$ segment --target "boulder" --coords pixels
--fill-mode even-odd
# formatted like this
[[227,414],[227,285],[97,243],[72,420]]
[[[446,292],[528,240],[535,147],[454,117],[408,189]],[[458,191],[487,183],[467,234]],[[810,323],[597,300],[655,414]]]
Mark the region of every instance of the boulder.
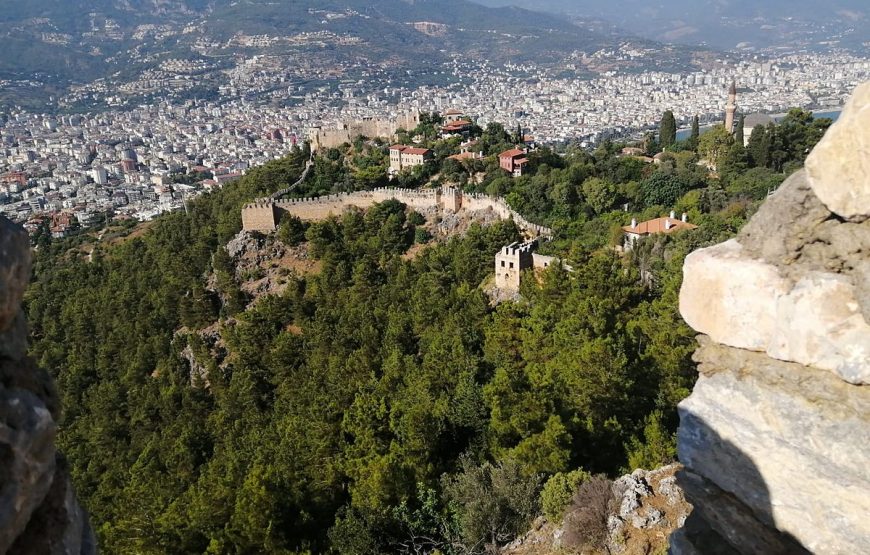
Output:
[[739,242],[731,240],[724,243],[694,252],[686,257],[684,265],[684,276],[679,298],[680,312],[688,325],[718,342],[750,350],[763,351],[767,348],[776,326],[777,299],[789,291],[789,282],[780,275],[776,267],[748,256]]
[[870,327],[860,310],[855,287],[847,277],[838,274],[815,272],[804,276],[788,293],[777,300],[776,324],[767,349],[770,356],[783,361],[794,361],[817,368],[833,371],[847,382],[855,384],[870,384]]
[[819,227],[831,218],[832,214],[819,200],[813,192],[804,170],[800,170],[789,177],[779,188],[774,195],[764,202],[756,213],[737,236],[740,243],[752,257],[760,259],[772,265],[786,266],[798,260],[802,255],[806,246],[816,241]]
[[684,266],[684,279],[680,294],[680,312],[688,325],[719,343],[738,348],[765,352],[772,357],[834,372],[845,381],[856,384],[870,384],[870,326],[864,317],[859,300],[860,291],[848,276],[826,272],[810,271],[796,282],[783,276],[778,267],[755,258],[735,239],[724,243],[694,252],[687,257]]
[[[691,396],[679,404],[680,424],[678,435],[678,456],[688,471],[703,478],[727,495],[712,494],[707,486],[698,489],[679,481],[689,500],[710,521],[723,521],[716,531],[726,537],[733,531],[732,543],[743,553],[777,552],[749,548],[738,537],[755,537],[756,524],[745,523],[749,514],[765,529],[792,536],[813,553],[870,553],[870,496],[870,470],[866,463],[870,458],[870,390],[847,384],[830,373],[795,364],[778,361],[761,354],[715,344],[707,338],[702,338],[702,348],[695,353],[701,375]],[[750,511],[736,511],[735,505],[721,503],[731,495]]]
[[837,121],[829,130],[807,159],[806,164],[809,181],[816,196],[833,212],[842,218],[850,221],[859,222],[870,219],[870,135],[867,131],[870,127],[870,83],[866,83],[856,88]]
[[54,441],[56,426],[49,410],[33,393],[19,389],[8,390],[0,384],[0,479],[0,553],[7,553],[15,540],[26,528],[34,512],[42,503],[54,479],[55,463]]

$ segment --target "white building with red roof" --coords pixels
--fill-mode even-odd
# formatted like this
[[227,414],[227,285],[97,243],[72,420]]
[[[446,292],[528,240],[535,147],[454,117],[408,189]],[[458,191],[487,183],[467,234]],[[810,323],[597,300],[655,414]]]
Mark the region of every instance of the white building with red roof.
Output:
[[390,174],[398,173],[408,168],[422,165],[433,158],[433,152],[429,149],[412,147],[404,145],[394,145],[389,148],[390,156]]
[[630,225],[622,227],[625,237],[624,245],[627,250],[632,248],[638,239],[644,237],[659,234],[667,234],[682,230],[690,230],[695,229],[699,226],[687,222],[687,216],[684,212],[680,219],[675,218],[675,212],[672,210],[669,217],[657,218],[639,223],[633,218]]

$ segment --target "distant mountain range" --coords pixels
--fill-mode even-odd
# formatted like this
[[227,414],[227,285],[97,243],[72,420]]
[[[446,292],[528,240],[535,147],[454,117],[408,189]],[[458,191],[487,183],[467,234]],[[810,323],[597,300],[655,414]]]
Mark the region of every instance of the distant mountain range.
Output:
[[[92,79],[124,62],[124,51],[144,44],[159,49],[184,47],[189,38],[205,37],[216,40],[226,40],[237,34],[280,36],[326,30],[339,34],[346,33],[363,39],[370,54],[410,59],[421,54],[442,56],[459,53],[481,54],[493,59],[515,59],[541,58],[549,53],[563,53],[595,47],[606,41],[604,37],[555,16],[513,8],[493,9],[463,0],[80,0],[0,0],[0,78],[33,74],[51,75],[70,80]],[[181,25],[192,24],[196,32],[161,42],[152,38],[134,38],[133,31],[140,25]],[[437,24],[411,26],[416,22]]]
[[821,42],[836,41],[842,46],[857,47],[870,40],[870,2],[863,0],[726,0],[623,0],[617,2],[603,2],[599,0],[473,0],[489,7],[514,5],[542,11],[588,17],[602,18],[629,32],[657,41],[674,42],[696,45],[705,44],[718,48],[788,46],[814,46]]

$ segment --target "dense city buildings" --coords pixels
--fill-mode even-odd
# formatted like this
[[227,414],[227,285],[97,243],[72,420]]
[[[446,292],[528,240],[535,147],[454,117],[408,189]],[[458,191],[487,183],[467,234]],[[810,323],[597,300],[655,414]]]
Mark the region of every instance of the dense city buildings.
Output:
[[[607,137],[636,137],[656,126],[664,110],[673,110],[678,125],[685,128],[695,114],[703,124],[724,121],[731,83],[739,97],[739,113],[747,115],[745,140],[754,125],[793,106],[836,111],[853,86],[870,76],[870,60],[843,53],[792,55],[760,61],[719,61],[706,70],[687,73],[606,71],[589,80],[560,78],[543,68],[510,64],[499,65],[456,59],[444,69],[446,84],[379,88],[377,80],[339,83],[337,90],[326,85],[306,92],[294,102],[278,102],[301,94],[291,86],[268,91],[253,100],[227,94],[227,100],[165,102],[95,113],[55,115],[30,112],[20,108],[0,114],[0,210],[13,219],[33,226],[48,225],[62,236],[65,222],[51,216],[68,213],[77,225],[86,226],[110,217],[149,219],[164,211],[183,209],[186,199],[239,178],[247,169],[283,155],[314,136],[323,148],[384,129],[386,135],[418,124],[420,113],[437,112],[445,114],[441,135],[463,135],[471,124],[503,123],[506,129],[521,129],[543,144],[574,142],[587,147]],[[392,172],[424,163],[432,154],[411,144],[390,154]],[[613,63],[644,54],[625,48],[578,56],[577,67]],[[255,87],[259,75],[266,81],[273,77],[263,71],[232,75],[233,87]],[[521,150],[500,160],[510,174],[521,175],[523,154]],[[193,71],[182,63],[166,62],[162,71]],[[473,144],[462,149],[462,157],[479,157]]]

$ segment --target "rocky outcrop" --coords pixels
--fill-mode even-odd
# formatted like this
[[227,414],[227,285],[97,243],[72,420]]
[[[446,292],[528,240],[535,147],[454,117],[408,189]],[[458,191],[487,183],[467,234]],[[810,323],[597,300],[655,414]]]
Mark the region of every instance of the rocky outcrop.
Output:
[[833,127],[824,141],[822,141],[808,158],[806,165],[812,184],[814,193],[831,211],[848,220],[859,222],[869,219],[867,208],[870,204],[870,137],[867,131],[870,120],[870,87],[866,84],[855,90],[851,100],[850,112]]
[[67,555],[96,553],[94,538],[86,516],[75,499],[64,460],[54,447],[59,411],[58,399],[50,376],[26,357],[26,323],[20,304],[30,276],[30,254],[28,237],[22,229],[0,215],[0,553],[26,554],[30,553]]
[[[640,469],[616,479],[610,486],[614,499],[612,512],[607,519],[606,552],[616,555],[647,555],[651,553],[663,553],[668,543],[668,538],[673,530],[683,525],[691,509],[684,498],[682,490],[676,484],[676,473],[683,467],[677,463],[648,471]],[[502,548],[501,555],[550,555],[556,553],[578,553],[577,547],[568,544],[572,536],[570,518],[565,518],[563,522],[552,523],[541,517],[534,522],[531,531]]]
[[762,207],[736,239],[690,254],[685,263],[679,309],[688,324],[703,334],[695,357],[701,375],[691,396],[679,405],[678,455],[685,468],[677,478],[694,510],[684,526],[671,540],[673,553],[870,553],[870,465],[870,230],[870,83],[858,88],[842,115],[808,159],[807,169],[792,176]]

